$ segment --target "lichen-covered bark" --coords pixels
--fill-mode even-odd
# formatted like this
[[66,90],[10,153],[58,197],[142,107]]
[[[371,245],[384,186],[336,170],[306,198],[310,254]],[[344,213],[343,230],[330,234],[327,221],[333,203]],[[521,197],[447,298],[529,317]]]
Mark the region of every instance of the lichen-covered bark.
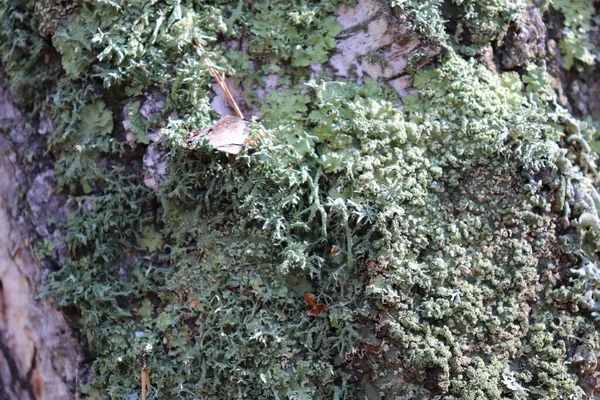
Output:
[[[0,398],[9,400],[75,398],[79,358],[77,342],[61,313],[56,310],[54,302],[49,299],[37,299],[43,274],[48,273],[32,255],[33,248],[30,240],[33,226],[37,227],[39,236],[49,237],[47,218],[58,217],[50,203],[52,199],[52,181],[45,185],[39,180],[27,183],[27,175],[21,165],[19,151],[28,145],[27,118],[12,102],[0,79],[0,130],[6,135],[0,136]],[[24,189],[29,189],[27,196],[30,204],[37,208],[32,219],[23,209],[23,203],[19,201]]]
[[[37,259],[53,269],[43,293],[74,315],[93,378],[80,387],[89,398],[136,398],[139,394],[140,346],[146,349],[153,396],[164,398],[385,398],[416,399],[593,398],[598,390],[599,304],[600,197],[597,192],[596,105],[574,101],[578,93],[595,100],[596,38],[593,0],[580,2],[590,16],[579,15],[574,1],[426,1],[169,1],[162,3],[134,0],[119,2],[43,2],[1,5],[0,60],[13,92],[31,112],[38,145],[29,152],[30,183],[25,198],[38,234]],[[247,148],[234,160],[192,137],[229,111],[208,72],[207,57],[229,76],[228,82],[245,115],[255,117]],[[49,184],[57,190],[52,203],[57,219],[50,222],[34,200]]]

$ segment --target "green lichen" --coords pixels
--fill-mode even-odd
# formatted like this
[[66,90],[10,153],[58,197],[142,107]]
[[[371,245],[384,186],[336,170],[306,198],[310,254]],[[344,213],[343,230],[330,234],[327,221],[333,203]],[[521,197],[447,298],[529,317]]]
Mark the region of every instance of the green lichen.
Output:
[[147,122],[143,119],[139,112],[140,105],[139,101],[135,101],[126,108],[128,122],[126,128],[128,130],[133,134],[136,141],[145,144],[149,144],[150,140],[147,134],[148,130],[148,126]]
[[[502,39],[508,28],[508,24],[516,20],[519,14],[523,12],[530,2],[523,0],[496,0],[492,1],[462,0],[443,1],[439,0],[418,1],[414,0],[393,0],[389,3],[396,11],[410,15],[416,29],[427,37],[444,45],[451,46],[465,56],[474,56],[481,55],[482,51]],[[559,42],[562,58],[562,66],[566,69],[570,69],[576,60],[586,65],[595,65],[598,51],[598,41],[593,37],[599,29],[593,0],[548,0],[539,5],[546,12],[549,6],[561,14],[563,20],[558,27],[561,36]]]
[[[562,398],[590,396],[594,389],[594,363],[600,343],[597,325],[597,283],[596,266],[599,241],[598,205],[592,179],[597,158],[585,140],[596,133],[556,104],[556,98],[544,67],[529,65],[522,75],[513,72],[498,76],[459,55],[487,45],[522,4],[514,2],[454,2],[449,12],[439,2],[394,2],[413,11],[415,28],[433,34],[445,32],[441,15],[450,12],[473,37],[454,51],[449,41],[437,65],[417,71],[413,83],[417,93],[403,98],[404,111],[399,110],[396,92],[368,78],[360,84],[313,73],[308,65],[327,62],[340,29],[332,14],[340,2],[294,2],[240,1],[188,2],[83,2],[55,27],[52,39],[65,73],[48,98],[38,97],[37,107],[53,115],[57,129],[49,139],[59,186],[68,196],[69,219],[64,227],[70,258],[51,278],[46,293],[73,312],[91,355],[93,380],[81,389],[89,398],[137,398],[139,394],[139,348],[146,346],[154,397],[169,398],[413,399],[441,396],[449,399]],[[188,134],[212,123],[207,55],[224,71],[234,72],[250,106],[259,107],[262,120],[251,125],[254,146],[241,152],[235,163],[201,142],[192,150],[183,145]],[[142,160],[152,126],[169,163],[157,193],[143,186]],[[139,112],[148,91],[161,92],[167,105],[147,122]],[[259,101],[252,92],[272,74],[279,75],[278,88]],[[316,316],[307,314],[306,290],[329,308]],[[217,42],[242,35],[249,51],[226,50]],[[4,4],[2,32],[11,32],[17,23]],[[6,64],[16,89],[22,76],[15,68],[20,56]],[[41,243],[38,257],[51,257],[51,243]],[[3,44],[2,58],[12,60]],[[137,140],[126,140],[130,130]]]
[[[492,1],[462,0],[443,1],[439,0],[416,1],[412,0],[391,0],[390,5],[396,10],[410,15],[416,29],[430,39],[437,41],[443,45],[454,46],[463,54],[467,56],[477,55],[484,48],[490,45],[504,34],[508,23],[516,18],[519,13],[523,11],[528,2],[521,0],[496,0]],[[447,24],[451,21],[452,25]]]
[[278,6],[274,13],[272,3],[268,1],[257,1],[252,3],[251,7],[254,18],[244,18],[250,7],[243,7],[241,0],[238,5],[240,14],[233,14],[226,22],[233,24],[232,16],[236,16],[241,19],[239,26],[228,32],[234,36],[239,29],[246,29],[252,33],[247,45],[253,54],[261,58],[271,58],[275,54],[274,65],[278,61],[289,62],[295,67],[305,67],[313,63],[321,63],[328,60],[329,52],[335,48],[335,36],[341,32],[341,26],[332,15],[326,16],[336,10],[337,2],[287,2]]
[[[451,55],[440,67],[420,72],[414,80],[420,95],[404,98],[407,114],[403,116],[382,88],[370,80],[359,86],[351,82],[309,82],[310,93],[302,95],[301,106],[280,92],[267,96],[263,105],[269,145],[242,158],[243,167],[213,166],[214,172],[205,172],[210,162],[202,160],[200,169],[180,166],[181,156],[164,188],[167,198],[173,197],[171,186],[176,188],[177,205],[168,200],[166,209],[194,207],[183,215],[215,220],[214,207],[226,205],[236,217],[224,235],[242,225],[249,236],[277,246],[277,252],[255,264],[273,267],[276,276],[292,279],[285,295],[299,299],[303,290],[319,291],[335,304],[345,304],[339,311],[332,307],[319,329],[336,350],[352,348],[366,358],[363,366],[351,353],[345,354],[341,370],[351,375],[370,370],[377,386],[354,386],[354,396],[377,398],[377,390],[409,397],[415,393],[415,387],[402,387],[402,381],[420,382],[421,397],[445,393],[450,398],[518,398],[529,392],[547,399],[584,394],[577,370],[564,365],[583,331],[594,348],[599,342],[592,322],[553,302],[556,294],[569,289],[575,305],[578,289],[547,279],[561,253],[549,251],[557,241],[554,218],[547,213],[556,199],[543,185],[556,184],[559,166],[577,175],[576,168],[555,145],[574,122],[564,110],[556,110],[547,96],[526,96],[524,83],[517,84],[514,73],[499,79],[486,70]],[[268,247],[242,239],[243,246],[267,255]],[[214,255],[212,247],[197,242],[191,251]],[[179,181],[185,170],[202,171],[187,183]],[[546,86],[532,77],[527,80],[529,90]],[[394,349],[403,357],[395,362],[385,359]],[[336,358],[322,349],[318,354],[328,354],[317,365]],[[347,333],[339,333],[340,318],[346,322]],[[333,255],[326,251],[331,245],[343,250]],[[329,392],[310,392],[312,397],[329,396]],[[561,314],[564,322],[556,324],[551,318]],[[228,254],[237,245],[228,240]],[[241,260],[228,265],[253,265]],[[285,326],[286,316],[280,315],[280,322]],[[177,220],[174,213],[167,220]]]
[[592,39],[598,30],[598,24],[595,18],[595,8],[594,1],[566,0],[553,0],[549,2],[553,8],[561,13],[564,18],[564,25],[561,30],[562,34],[559,44],[561,50],[563,66],[566,69],[570,69],[576,60],[588,65],[593,65],[596,61],[598,50],[597,43]]
[[36,25],[39,21],[32,9],[26,7],[22,4],[5,4],[0,7],[0,65],[8,80],[12,93],[23,101],[28,107],[39,106],[45,92],[56,78],[58,70],[52,61],[53,55],[45,46],[44,40],[37,32]]

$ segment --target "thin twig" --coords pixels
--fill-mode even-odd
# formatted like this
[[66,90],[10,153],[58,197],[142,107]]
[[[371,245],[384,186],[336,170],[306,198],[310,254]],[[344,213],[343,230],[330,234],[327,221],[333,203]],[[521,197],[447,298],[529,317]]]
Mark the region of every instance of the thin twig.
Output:
[[230,105],[235,112],[238,117],[245,119],[242,113],[232,95],[224,79],[217,70],[213,69],[214,65],[208,57],[205,60],[206,65],[209,67],[209,71],[223,91]]
[[151,390],[151,386],[150,381],[147,365],[147,356],[144,348],[142,346],[141,351],[141,361],[142,365],[141,374],[141,400],[146,400],[146,392]]
[[[232,95],[227,85],[225,79],[221,75],[215,68],[215,66],[207,56],[205,59],[205,63],[208,67],[209,72],[215,79],[220,88],[222,89],[231,107],[234,111],[238,117],[244,119],[244,117],[242,113]],[[194,44],[200,51],[202,48],[200,42],[196,40]]]

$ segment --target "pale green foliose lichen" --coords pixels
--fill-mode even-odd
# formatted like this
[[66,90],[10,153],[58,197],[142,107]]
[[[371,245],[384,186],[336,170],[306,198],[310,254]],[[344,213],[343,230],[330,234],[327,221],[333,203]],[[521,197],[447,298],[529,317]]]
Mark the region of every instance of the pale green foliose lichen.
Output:
[[591,0],[550,0],[550,6],[560,12],[564,18],[562,30],[562,37],[559,42],[564,69],[570,69],[573,65],[576,59],[587,65],[593,65],[597,62],[598,46],[597,40],[591,39],[598,33],[598,22],[595,16],[595,3]]
[[[558,106],[545,68],[528,64],[526,72],[497,75],[455,53],[447,41],[445,56],[413,77],[417,94],[403,97],[401,112],[395,91],[369,79],[360,84],[313,73],[307,66],[328,61],[341,28],[333,18],[339,1],[252,2],[224,1],[206,2],[81,2],[61,23],[52,39],[61,59],[48,62],[64,69],[65,77],[56,79],[51,98],[37,97],[34,106],[54,115],[56,130],[49,140],[59,185],[68,194],[69,220],[65,227],[71,258],[52,276],[46,292],[71,311],[93,357],[93,379],[81,389],[89,398],[139,398],[139,347],[152,345],[147,362],[155,396],[162,398],[425,399],[583,398],[594,390],[593,376],[600,339],[597,331],[599,226],[597,196],[590,177],[598,156],[585,144],[590,128]],[[239,79],[249,103],[260,108],[262,121],[251,126],[254,144],[230,164],[225,156],[201,144],[194,151],[182,145],[186,134],[211,124],[209,76],[204,59],[207,55]],[[473,34],[473,46],[487,46],[523,2],[453,2],[454,11]],[[157,193],[143,186],[141,162],[150,128],[157,131],[170,165]],[[0,54],[14,89],[21,94],[32,90],[16,66],[22,56],[27,71],[36,69],[36,48],[21,47],[17,55],[3,42]],[[167,98],[161,121],[148,122],[138,118],[146,88],[161,91]],[[16,11],[37,21],[30,8],[3,4],[0,31],[4,38],[23,23]],[[252,92],[268,74],[279,74],[278,88],[258,101]],[[444,32],[439,1],[418,6],[441,18],[429,20],[432,32]],[[306,290],[329,308],[317,316],[308,315],[303,295]],[[247,51],[233,51],[217,44],[242,34],[247,36]],[[130,117],[138,140],[128,143],[121,118]],[[420,12],[415,13],[415,29],[423,29]],[[45,243],[38,251],[41,258],[52,252]],[[25,40],[35,42],[35,34],[19,32]],[[417,1],[395,5],[417,7]]]

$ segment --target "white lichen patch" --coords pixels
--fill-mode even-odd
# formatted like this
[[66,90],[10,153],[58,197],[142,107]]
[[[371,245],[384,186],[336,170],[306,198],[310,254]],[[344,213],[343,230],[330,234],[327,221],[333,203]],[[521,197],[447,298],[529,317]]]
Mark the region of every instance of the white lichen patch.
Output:
[[342,25],[343,31],[360,25],[372,19],[383,12],[382,9],[382,4],[372,0],[359,0],[355,6],[353,7],[343,3],[342,5],[335,14],[339,23]]
[[340,40],[337,45],[337,53],[330,60],[330,64],[334,69],[338,76],[349,77],[351,69],[356,69],[355,72],[358,77],[362,77],[365,73],[360,61],[360,57],[365,55],[370,52],[381,48],[392,43],[393,36],[388,29],[388,23],[386,19],[382,18],[369,23],[366,31],[360,31],[345,39]]
[[158,183],[161,177],[164,176],[168,164],[164,156],[165,152],[157,145],[152,144],[147,147],[143,160],[144,172],[144,184],[149,188],[155,191],[158,191]]
[[[418,53],[424,54],[426,59],[431,59],[439,53],[439,49],[424,45],[422,40],[412,29],[390,13],[384,4],[370,0],[361,0],[353,7],[343,4],[336,13],[337,20],[342,26],[344,30],[338,39],[335,53],[328,62],[336,76],[361,80],[365,77],[386,81],[392,80],[403,74],[410,62],[411,57]],[[401,97],[407,93],[403,85],[404,81],[396,81],[391,84]]]

